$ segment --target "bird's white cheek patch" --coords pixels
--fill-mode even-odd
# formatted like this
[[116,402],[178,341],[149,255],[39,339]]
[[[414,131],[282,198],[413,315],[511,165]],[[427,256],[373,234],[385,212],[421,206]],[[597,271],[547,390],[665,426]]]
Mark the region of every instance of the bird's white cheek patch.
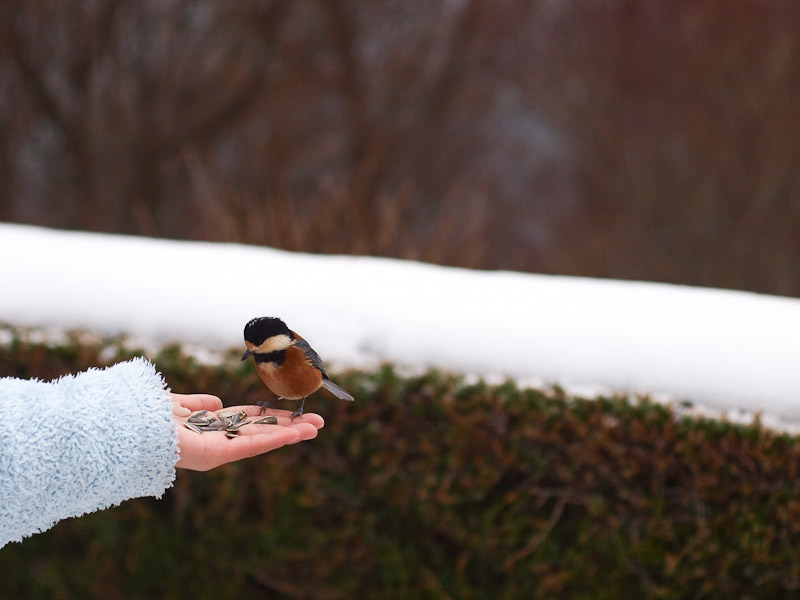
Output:
[[292,345],[292,340],[286,335],[278,335],[267,339],[260,346],[254,346],[251,350],[252,353],[257,354],[264,354],[276,351],[284,350]]

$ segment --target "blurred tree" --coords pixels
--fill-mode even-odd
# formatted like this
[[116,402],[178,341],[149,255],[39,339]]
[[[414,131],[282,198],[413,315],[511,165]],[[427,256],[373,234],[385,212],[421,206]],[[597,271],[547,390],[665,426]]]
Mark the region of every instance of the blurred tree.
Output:
[[797,135],[800,6],[791,0],[724,2],[498,0],[412,3],[401,0],[317,0],[214,2],[210,0],[101,0],[32,2],[8,0],[0,5],[0,219],[84,229],[263,244],[305,251],[379,254],[476,267],[507,268],[680,282],[800,295],[800,275],[792,265],[800,247],[797,161],[800,157]]
[[156,234],[163,233],[158,207],[169,198],[164,175],[166,166],[185,147],[201,144],[249,107],[261,81],[251,56],[256,53],[249,41],[225,33],[225,26],[210,16],[208,8],[195,3],[110,0],[106,2],[15,2],[4,5],[3,29],[5,68],[16,101],[11,107],[25,117],[12,124],[8,143],[17,143],[16,152],[34,162],[15,182],[17,211],[25,219],[39,219],[70,227]]
[[570,228],[569,242],[556,257],[562,269],[626,278],[653,279],[800,295],[800,272],[791,266],[800,249],[800,179],[795,165],[800,155],[796,123],[800,122],[800,39],[796,34],[800,19],[800,4],[793,2],[645,2],[618,0],[610,3],[574,2],[550,13],[535,42],[540,62],[535,74],[545,82],[531,81],[531,105],[546,112],[569,137],[582,189],[582,210]]

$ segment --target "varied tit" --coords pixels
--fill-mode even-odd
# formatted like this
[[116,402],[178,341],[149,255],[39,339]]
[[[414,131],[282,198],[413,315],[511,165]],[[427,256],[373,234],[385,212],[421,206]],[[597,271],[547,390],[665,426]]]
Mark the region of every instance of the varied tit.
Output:
[[253,319],[245,325],[244,332],[246,350],[242,357],[242,362],[253,355],[258,374],[269,389],[278,396],[274,399],[258,403],[262,414],[272,401],[282,399],[302,400],[300,407],[291,414],[292,419],[303,414],[305,398],[321,387],[325,387],[340,399],[353,401],[354,397],[330,380],[320,357],[303,338],[289,329],[281,319],[272,317],[262,317]]

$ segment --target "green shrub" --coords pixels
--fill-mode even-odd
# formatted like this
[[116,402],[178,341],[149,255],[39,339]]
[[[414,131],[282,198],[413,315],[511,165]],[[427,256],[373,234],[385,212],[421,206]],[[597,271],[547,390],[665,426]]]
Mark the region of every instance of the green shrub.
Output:
[[[800,587],[800,450],[796,438],[752,426],[678,416],[669,408],[642,398],[635,402],[620,398],[573,399],[560,389],[545,391],[465,383],[459,377],[436,371],[405,378],[386,365],[375,372],[338,372],[334,378],[357,397],[355,404],[339,402],[323,392],[310,401],[310,409],[325,416],[326,427],[315,440],[205,473],[179,472],[175,486],[161,500],[135,499],[113,509],[63,521],[52,529],[0,550],[0,572],[9,597],[42,598],[228,598],[253,597],[288,598],[794,598]],[[88,341],[76,333],[56,347],[28,341],[24,332],[10,329],[14,340],[0,347],[0,375],[48,378],[127,358],[132,353],[113,340]],[[173,346],[151,357],[176,392],[212,391],[230,404],[254,403],[266,394],[252,367],[233,354],[219,366],[203,366]]]

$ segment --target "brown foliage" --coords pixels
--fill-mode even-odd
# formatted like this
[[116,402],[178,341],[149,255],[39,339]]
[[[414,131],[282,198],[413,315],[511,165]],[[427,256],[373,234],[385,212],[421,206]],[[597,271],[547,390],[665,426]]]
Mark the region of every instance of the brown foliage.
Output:
[[795,131],[799,116],[800,10],[794,1],[758,2],[520,1],[441,3],[332,0],[214,2],[210,0],[69,2],[9,0],[0,7],[0,219],[82,229],[263,244],[305,251],[380,254],[453,264],[681,282],[799,295],[800,277],[793,264],[800,248],[799,145]]
[[772,291],[797,295],[798,273],[789,265],[800,248],[800,182],[794,164],[800,148],[794,125],[800,118],[800,40],[796,37],[800,4],[750,2],[644,3],[627,0],[610,3],[575,3],[553,18],[544,45],[546,74],[545,94],[533,100],[536,105],[544,104],[577,143],[579,176],[588,194],[581,231],[596,252],[572,251],[575,266],[618,276]]

